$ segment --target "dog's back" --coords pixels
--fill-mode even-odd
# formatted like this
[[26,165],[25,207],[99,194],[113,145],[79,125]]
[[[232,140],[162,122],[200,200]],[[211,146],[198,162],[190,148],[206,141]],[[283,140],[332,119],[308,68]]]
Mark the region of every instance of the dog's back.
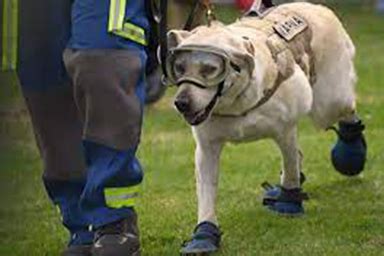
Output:
[[[300,39],[302,44],[308,43],[310,48],[312,75],[313,101],[311,115],[316,125],[321,128],[326,128],[330,126],[341,118],[352,114],[355,110],[355,99],[354,86],[356,82],[356,76],[353,61],[355,54],[355,48],[351,39],[338,18],[331,10],[324,6],[308,3],[290,3],[281,5],[272,10],[263,18],[247,18],[239,21],[231,26],[237,29],[242,26],[248,29],[251,27],[263,32],[268,36],[272,29],[272,25],[265,25],[266,21],[271,24],[276,23],[291,15],[297,15],[305,20],[310,31],[310,42],[305,42],[305,38]],[[258,35],[260,42],[264,42],[267,39]],[[294,42],[300,34],[291,40]],[[305,49],[305,45],[300,47]]]
[[288,9],[296,12],[307,20],[313,32],[311,47],[313,51],[315,62],[316,82],[313,86],[313,103],[311,115],[316,124],[322,128],[326,128],[330,126],[341,118],[347,117],[355,112],[355,93],[354,88],[356,81],[356,76],[354,66],[355,47],[350,37],[347,33],[340,21],[332,11],[324,6],[305,3],[295,3],[283,5],[276,9]]

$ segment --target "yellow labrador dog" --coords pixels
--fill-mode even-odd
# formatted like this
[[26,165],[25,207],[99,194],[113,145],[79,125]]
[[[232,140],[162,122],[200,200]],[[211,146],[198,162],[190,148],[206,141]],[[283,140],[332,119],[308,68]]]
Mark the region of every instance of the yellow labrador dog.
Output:
[[323,6],[306,3],[293,3],[281,5],[268,10],[261,15],[244,17],[229,26],[216,22],[209,26],[200,26],[191,31],[172,30],[168,38],[170,51],[167,66],[170,81],[179,87],[174,102],[177,109],[191,126],[196,144],[195,160],[198,204],[198,225],[191,240],[182,248],[182,253],[189,254],[214,251],[218,249],[220,237],[215,209],[215,202],[217,193],[219,160],[222,149],[226,142],[239,142],[250,141],[266,138],[272,138],[280,148],[283,159],[281,186],[269,188],[263,203],[270,209],[282,214],[295,215],[303,213],[302,201],[306,198],[300,187],[300,155],[297,139],[297,123],[302,116],[309,115],[317,127],[325,129],[337,122],[357,123],[354,86],[356,77],[353,61],[355,53],[354,45],[341,23],[332,11]]

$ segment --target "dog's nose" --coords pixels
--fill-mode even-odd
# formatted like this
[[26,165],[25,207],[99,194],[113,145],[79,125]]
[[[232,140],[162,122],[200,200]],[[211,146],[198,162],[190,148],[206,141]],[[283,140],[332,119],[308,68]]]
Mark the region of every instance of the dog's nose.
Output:
[[188,112],[190,110],[190,106],[189,101],[187,98],[183,97],[179,98],[177,98],[174,103],[178,111],[182,112],[183,113]]

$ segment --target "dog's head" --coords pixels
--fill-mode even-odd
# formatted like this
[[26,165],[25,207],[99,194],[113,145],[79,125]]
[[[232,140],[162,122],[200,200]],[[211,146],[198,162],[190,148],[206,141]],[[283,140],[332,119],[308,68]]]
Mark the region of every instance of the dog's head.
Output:
[[167,62],[167,69],[170,82],[178,86],[178,90],[174,102],[176,108],[183,116],[188,123],[192,125],[198,125],[206,120],[214,110],[221,97],[226,97],[226,92],[232,87],[238,86],[240,89],[248,85],[251,81],[254,68],[254,60],[253,56],[254,50],[252,44],[247,39],[236,37],[221,24],[217,24],[210,27],[200,27],[191,32],[183,31],[170,31],[168,35],[169,55]]

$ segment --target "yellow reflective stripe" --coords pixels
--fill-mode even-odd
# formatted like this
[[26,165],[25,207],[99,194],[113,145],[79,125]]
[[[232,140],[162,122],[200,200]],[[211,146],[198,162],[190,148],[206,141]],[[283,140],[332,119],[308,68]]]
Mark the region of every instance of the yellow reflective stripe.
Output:
[[118,31],[114,31],[114,33],[127,39],[129,39],[133,41],[143,45],[147,45],[145,34],[145,30],[142,28],[134,24],[127,22],[125,23],[124,24],[123,29]]
[[18,0],[3,0],[3,24],[2,28],[3,32],[2,53],[1,66],[2,70],[12,70],[16,69],[17,59],[17,44],[18,34],[17,36],[18,28]]
[[110,3],[109,20],[108,27],[108,31],[110,32],[114,32],[123,29],[124,20],[125,16],[126,4],[126,0],[111,0]]
[[108,28],[108,32],[113,33],[117,35],[133,41],[140,44],[145,45],[147,44],[145,34],[145,30],[142,28],[134,24],[128,22],[124,22],[125,18],[125,15],[127,0],[111,0],[110,3],[109,17]]
[[106,204],[109,207],[114,208],[129,207],[133,207],[135,204],[136,198],[137,198],[139,194],[140,187],[138,184],[137,186],[125,187],[106,188],[104,189],[104,193]]

